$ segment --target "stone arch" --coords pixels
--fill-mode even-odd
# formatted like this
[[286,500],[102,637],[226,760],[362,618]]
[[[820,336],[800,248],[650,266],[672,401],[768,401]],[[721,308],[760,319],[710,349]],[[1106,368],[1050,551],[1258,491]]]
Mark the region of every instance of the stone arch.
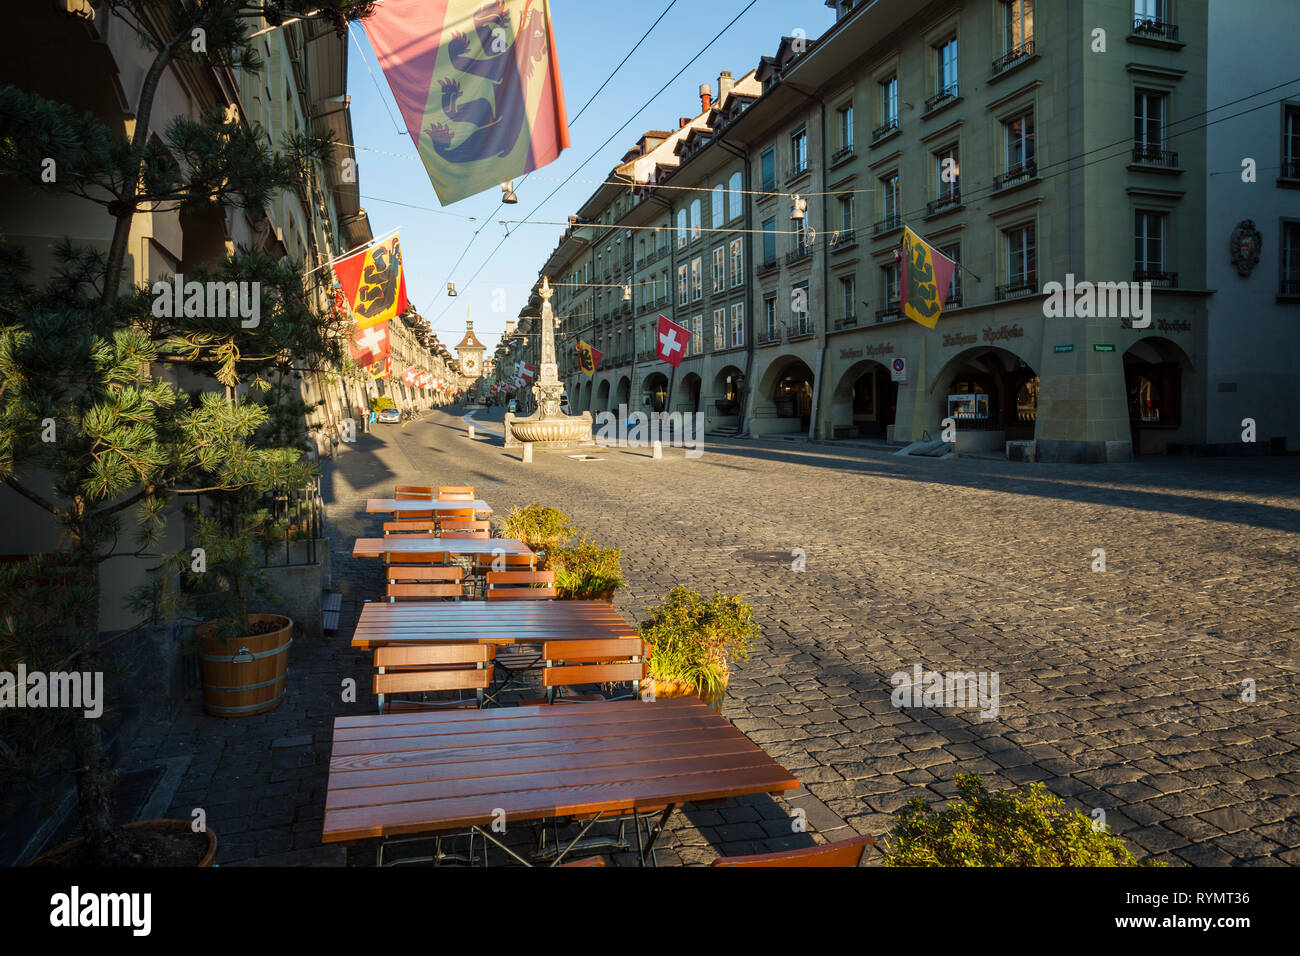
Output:
[[1147,336],[1132,344],[1123,355],[1125,390],[1134,454],[1163,454],[1170,443],[1193,440],[1191,421],[1196,417],[1187,406],[1195,399],[1197,372],[1190,358],[1179,344],[1163,336]]
[[[630,396],[631,382],[629,377],[625,375],[620,380],[611,400],[610,411],[616,411],[620,405],[627,406],[631,406]],[[629,413],[634,410],[629,407],[628,409]]]
[[641,393],[636,410],[652,412],[662,412],[667,411],[669,382],[668,377],[660,372],[651,372],[642,382]]
[[608,411],[609,407],[611,391],[611,384],[609,379],[603,379],[596,388],[596,404],[600,411]]
[[752,412],[751,435],[807,432],[810,424],[815,378],[813,370],[801,356],[788,354],[779,357],[770,363],[751,394]]
[[1005,348],[988,346],[967,349],[950,359],[935,376],[930,386],[930,421],[925,425],[936,438],[944,418],[953,417],[959,435],[958,448],[964,451],[1002,451],[1009,440],[1032,440],[1035,436],[1039,378],[1036,370],[1018,354]]
[[701,406],[702,392],[702,380],[700,375],[694,371],[684,375],[675,387],[672,402],[673,409],[685,413],[693,414],[704,410]]
[[834,438],[888,438],[890,426],[895,424],[898,395],[898,383],[893,381],[889,368],[876,360],[865,359],[855,363],[843,372],[831,396],[831,418]]

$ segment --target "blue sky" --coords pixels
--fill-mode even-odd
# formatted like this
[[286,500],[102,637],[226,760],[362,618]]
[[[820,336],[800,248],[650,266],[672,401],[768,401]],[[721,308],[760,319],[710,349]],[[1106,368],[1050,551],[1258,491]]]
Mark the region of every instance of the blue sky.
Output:
[[[675,129],[678,117],[699,113],[698,85],[709,82],[716,96],[718,72],[728,69],[738,78],[756,66],[760,56],[775,53],[780,37],[801,29],[813,39],[833,24],[833,12],[820,0],[759,0],[667,89],[633,117],[634,112],[746,6],[751,0],[679,0],[592,104],[574,122],[573,118],[668,4],[669,0],[629,3],[622,0],[550,0],[570,125],[571,146],[558,160],[516,183],[519,204],[498,210],[499,188],[442,208],[408,135],[401,128],[399,114],[361,26],[352,25],[348,82],[362,202],[376,236],[400,226],[408,294],[415,306],[432,324],[443,343],[453,347],[462,335],[468,305],[479,337],[493,349],[506,324],[523,307],[537,272],[560,236],[561,226],[518,225],[471,285],[469,281],[505,234],[497,219],[565,221],[646,129]],[[584,165],[585,161],[614,130],[631,118],[628,127]],[[538,204],[573,171],[575,178],[539,208]],[[449,299],[444,288],[449,274],[460,295]],[[481,229],[458,268],[451,268],[477,230]]]

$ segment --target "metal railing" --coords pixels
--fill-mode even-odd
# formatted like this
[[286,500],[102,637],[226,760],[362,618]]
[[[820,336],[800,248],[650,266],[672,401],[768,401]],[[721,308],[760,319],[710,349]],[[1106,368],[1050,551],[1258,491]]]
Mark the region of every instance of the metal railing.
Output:
[[872,131],[872,141],[873,143],[881,139],[890,133],[897,130],[899,126],[898,117],[893,117]]
[[1152,37],[1172,41],[1178,41],[1178,28],[1175,24],[1156,19],[1136,17],[1133,24],[1132,34],[1137,36]]
[[879,235],[901,226],[901,216],[896,212],[889,216],[873,224],[873,235]]
[[1159,270],[1140,270],[1134,269],[1133,280],[1137,282],[1150,282],[1154,288],[1178,288],[1178,273]]
[[943,195],[927,203],[926,212],[927,215],[932,215],[941,211],[959,206],[961,202],[960,188],[953,188],[945,195]]
[[831,154],[830,163],[834,164],[853,155],[855,151],[854,146],[850,144],[842,147]]
[[1033,55],[1035,49],[1034,38],[1030,37],[1010,49],[1002,56],[992,61],[992,75],[996,76],[1005,69],[1018,61]]
[[995,298],[999,300],[1013,299],[1035,294],[1038,290],[1036,273],[1031,273],[1019,279],[995,287]]
[[1139,164],[1167,168],[1176,168],[1178,164],[1178,155],[1176,151],[1166,150],[1158,146],[1136,143],[1132,151],[1132,160],[1135,164]]
[[930,112],[947,102],[958,97],[958,84],[954,83],[941,89],[925,101],[924,108],[924,112]]
[[1018,164],[1010,168],[1001,174],[994,177],[993,185],[995,191],[1012,187],[1028,181],[1037,176],[1036,160],[1031,160],[1026,163]]
[[858,325],[857,314],[853,314],[841,317],[835,320],[834,327],[837,330],[854,327]]

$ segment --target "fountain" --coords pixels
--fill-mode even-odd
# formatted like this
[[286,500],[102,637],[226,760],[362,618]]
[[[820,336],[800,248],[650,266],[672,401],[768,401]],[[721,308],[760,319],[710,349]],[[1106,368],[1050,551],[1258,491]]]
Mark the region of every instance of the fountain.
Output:
[[547,277],[543,277],[542,285],[539,293],[543,301],[541,312],[541,352],[537,378],[532,390],[536,403],[536,412],[526,417],[518,418],[507,412],[504,421],[505,446],[509,448],[527,444],[537,448],[560,448],[595,444],[592,436],[593,418],[588,410],[577,416],[564,415],[560,411],[560,397],[564,388],[558,377],[554,337],[554,316],[550,303],[553,293]]

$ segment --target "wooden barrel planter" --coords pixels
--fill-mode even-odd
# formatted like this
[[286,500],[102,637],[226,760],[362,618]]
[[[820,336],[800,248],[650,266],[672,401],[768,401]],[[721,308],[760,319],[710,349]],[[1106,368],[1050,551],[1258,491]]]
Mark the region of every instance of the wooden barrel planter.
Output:
[[715,697],[706,697],[692,685],[674,680],[661,680],[650,676],[645,682],[653,685],[655,699],[669,699],[689,697],[697,697],[718,714],[722,714],[722,706],[726,688],[725,684]]
[[264,622],[280,625],[269,632],[228,639],[218,638],[212,634],[213,625],[202,625],[196,630],[200,640],[199,662],[205,712],[220,717],[243,717],[267,712],[279,706],[285,694],[293,621],[280,615],[251,614],[249,618],[251,625]]

